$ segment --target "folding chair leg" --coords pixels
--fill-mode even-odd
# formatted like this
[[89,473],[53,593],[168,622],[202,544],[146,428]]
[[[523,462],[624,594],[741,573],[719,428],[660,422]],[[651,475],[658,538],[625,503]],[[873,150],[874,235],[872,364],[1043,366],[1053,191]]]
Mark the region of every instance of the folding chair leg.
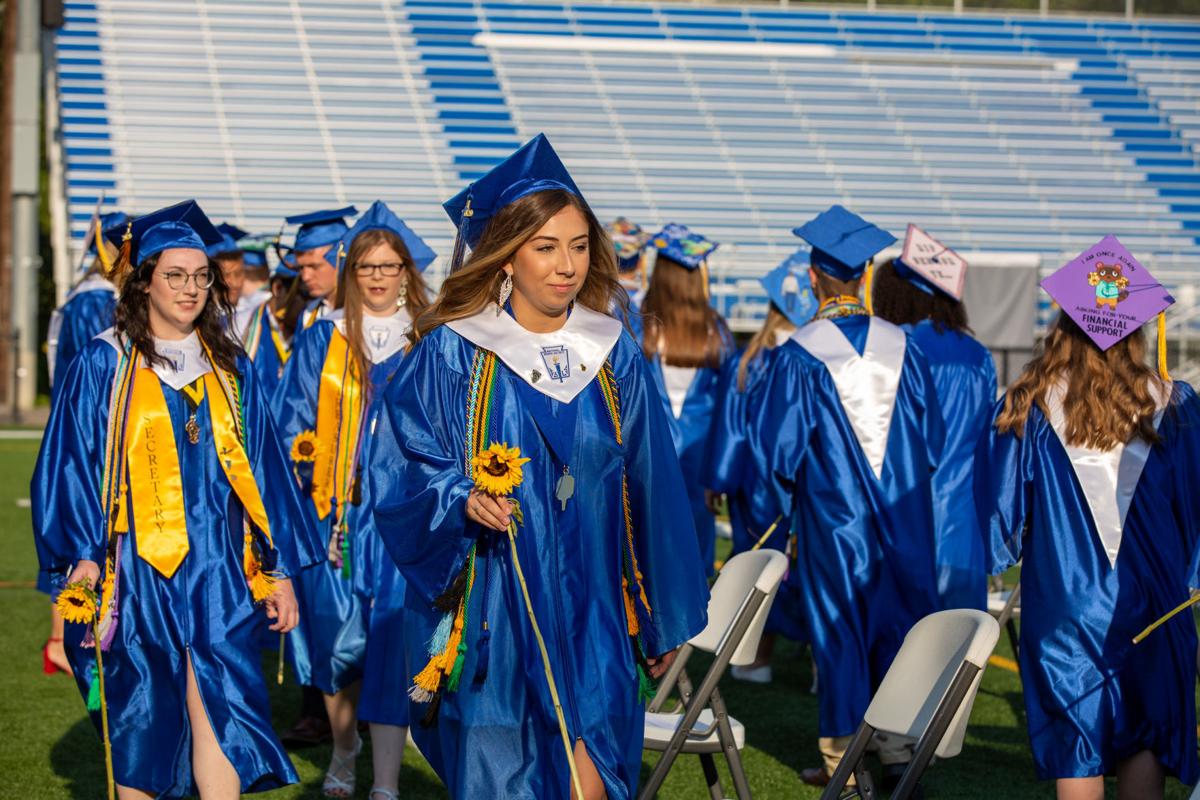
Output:
[[933,757],[937,748],[967,695],[980,668],[964,660],[957,671],[946,693],[943,697],[933,715],[927,728],[914,749],[913,757],[892,794],[890,800],[908,800]]
[[1018,658],[1018,643],[1019,639],[1015,621],[1015,610],[1021,595],[1021,587],[1019,582],[1011,591],[1009,597],[997,618],[998,624],[1005,629],[1009,637],[1014,659]]
[[875,729],[864,721],[855,733],[846,751],[830,779],[821,796],[821,800],[839,800],[844,789],[852,774],[855,774],[864,756],[867,747],[875,733]]
[[723,749],[735,788],[736,793],[739,800],[751,800],[751,793],[726,707],[718,689],[714,689],[709,699],[709,704],[714,714],[714,719],[717,726],[718,737]]
[[709,753],[704,753],[699,755],[703,772],[711,797],[715,800],[724,800],[724,795],[719,776],[713,756]]

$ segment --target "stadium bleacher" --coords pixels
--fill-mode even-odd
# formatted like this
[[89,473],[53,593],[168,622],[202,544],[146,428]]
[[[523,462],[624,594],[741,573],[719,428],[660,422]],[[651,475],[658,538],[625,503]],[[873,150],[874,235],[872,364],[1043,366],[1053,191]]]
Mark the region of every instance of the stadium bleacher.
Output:
[[723,311],[748,326],[763,310],[755,278],[799,245],[789,229],[832,202],[840,202],[897,233],[914,220],[956,249],[1038,253],[1051,269],[1111,231],[1173,286],[1194,275],[1200,244],[1200,23],[998,14],[622,3],[458,2],[451,0],[255,0],[166,4],[141,0],[67,2],[68,22],[57,38],[58,80],[71,233],[80,242],[101,189],[107,204],[139,212],[194,194],[211,214],[255,230],[274,230],[283,213],[383,197],[443,254],[454,233],[438,204],[534,133],[546,131],[601,217],[627,216],[645,225],[681,221],[724,243],[713,264]]

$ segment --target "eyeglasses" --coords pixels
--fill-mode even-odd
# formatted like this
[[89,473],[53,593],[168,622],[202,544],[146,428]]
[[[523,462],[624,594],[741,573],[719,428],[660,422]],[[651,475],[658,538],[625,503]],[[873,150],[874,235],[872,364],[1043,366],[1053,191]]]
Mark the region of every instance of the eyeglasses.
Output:
[[377,274],[387,277],[398,277],[402,272],[405,265],[401,262],[390,262],[392,263],[370,264],[356,264],[354,267],[356,273],[371,277]]
[[185,289],[190,281],[194,281],[197,289],[203,291],[209,289],[215,281],[215,272],[209,268],[205,268],[191,274],[180,271],[171,271],[163,274],[170,288],[177,291]]

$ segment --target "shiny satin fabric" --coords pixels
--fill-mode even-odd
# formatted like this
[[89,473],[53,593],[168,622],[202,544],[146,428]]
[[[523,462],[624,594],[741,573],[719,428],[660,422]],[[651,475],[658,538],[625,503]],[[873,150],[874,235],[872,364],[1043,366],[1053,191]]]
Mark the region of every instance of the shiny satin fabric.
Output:
[[682,472],[700,549],[702,564],[707,577],[714,573],[716,527],[714,516],[707,506],[702,474],[706,452],[713,430],[721,369],[698,368],[685,395],[680,416],[674,415],[661,362],[657,357],[649,361],[649,370],[660,396]]
[[268,318],[271,313],[269,303],[263,303],[252,315],[251,322],[247,329],[245,344],[249,355],[253,363],[253,370],[264,397],[273,398],[278,388],[284,368],[284,360],[281,356],[275,337],[283,334],[274,331],[272,324]]
[[109,285],[104,287],[78,293],[68,299],[59,311],[61,315],[53,372],[57,379],[51,382],[51,401],[56,398],[70,363],[93,337],[112,326],[117,296]]
[[[797,575],[820,676],[819,735],[832,737],[852,735],[910,626],[937,607],[931,479],[943,448],[944,430],[931,375],[921,349],[909,341],[905,351],[881,476],[877,478],[841,405],[837,388],[825,366],[793,340],[776,348],[770,370],[746,398],[749,417],[747,436],[769,503],[755,510],[755,528],[763,531],[772,520],[765,515],[775,508],[788,509],[798,538]],[[852,316],[832,320],[859,353],[866,344],[868,316]]]
[[[732,532],[732,556],[752,549],[781,512],[770,513],[770,497],[762,491],[763,481],[755,479],[757,469],[746,437],[749,414],[745,399],[769,370],[774,348],[760,351],[748,369],[744,391],[738,390],[738,370],[745,353],[726,360],[719,379],[713,429],[705,457],[701,481],[708,489],[726,495]],[[796,570],[789,567],[770,611],[764,630],[798,641],[808,641]],[[791,535],[790,520],[783,519],[761,547],[784,551]],[[766,527],[758,528],[753,520],[757,517],[767,521]]]
[[968,335],[950,331],[938,332],[931,322],[925,321],[913,326],[905,326],[928,360],[946,430],[945,447],[933,481],[934,515],[937,534],[936,555],[939,594],[943,608],[968,608],[986,610],[986,580],[983,561],[983,537],[975,510],[972,480],[976,447],[990,420],[990,412],[996,397],[997,381],[993,357],[984,346]]
[[[1144,627],[1189,597],[1200,535],[1200,402],[1190,386],[1178,381],[1157,429],[1162,441],[1151,448],[1130,505],[1115,566],[1111,565],[1096,530],[1088,503],[1058,435],[1038,408],[1031,409],[1022,437],[990,431],[980,443],[975,470],[976,505],[986,534],[986,568],[996,574],[1021,560],[1022,613],[1020,663],[1030,741],[1037,772],[1043,778],[1087,777],[1111,773],[1119,761],[1145,749],[1151,750],[1169,774],[1190,785],[1199,779],[1194,695],[1197,637],[1191,613],[1177,615],[1136,646],[1130,640]],[[992,420],[1002,410],[1002,402],[994,406]]]
[[[561,697],[571,739],[582,738],[612,800],[633,797],[639,777],[644,715],[621,591],[621,564],[625,534],[621,497],[622,466],[627,471],[635,545],[654,617],[642,632],[647,653],[654,656],[675,648],[704,628],[708,596],[679,469],[660,400],[639,348],[625,332],[609,356],[619,388],[625,446],[617,446],[599,383],[594,380],[568,405],[539,394],[499,361],[491,410],[491,439],[517,446],[531,461],[523,466],[524,482],[515,492],[525,514],[516,544]],[[475,346],[443,325],[416,345],[389,388],[377,432],[370,474],[379,534],[407,580],[405,635],[410,666],[427,661],[427,643],[440,617],[430,606],[460,570],[471,542],[479,541],[475,583],[467,613],[467,651],[461,689],[445,694],[436,727],[413,726],[413,737],[454,797],[567,798],[569,778],[555,715],[504,534],[487,531],[466,519],[465,502],[473,482],[464,474],[467,392]],[[563,508],[554,495],[565,461],[575,479],[574,495]],[[486,616],[490,631],[484,684],[474,684],[481,663],[480,624]],[[412,716],[422,717],[429,707],[417,703]]]
[[[360,595],[352,591],[352,579],[343,574],[343,569],[326,557],[319,566],[304,573],[295,585],[301,614],[300,624],[288,636],[288,650],[298,682],[330,694],[340,691],[361,678],[366,646],[366,619]],[[333,321],[322,319],[296,334],[293,351],[274,396],[272,406],[279,436],[289,448],[301,431],[316,431],[318,399],[323,367],[328,349],[336,330]],[[318,536],[327,545],[334,532],[335,513],[320,519],[313,497],[305,498],[304,507]],[[351,575],[355,559],[354,530],[351,526]],[[350,506],[356,517],[363,507]],[[288,477],[294,475],[289,461]],[[355,519],[347,519],[352,527]]]
[[[270,710],[257,639],[264,615],[252,602],[242,567],[243,510],[217,460],[207,399],[196,413],[201,442],[191,446],[184,428],[189,412],[184,394],[162,385],[178,449],[190,552],[171,579],[166,579],[138,555],[136,524],[121,549],[118,578],[118,618],[114,642],[103,658],[116,782],[167,797],[193,795],[197,790],[192,774],[186,704],[186,659],[190,653],[200,692],[219,744],[239,774],[243,792],[268,790],[298,780],[270,725]],[[101,469],[109,393],[116,366],[116,352],[108,343],[96,339],[85,348],[64,376],[63,392],[52,410],[31,487],[35,539],[42,570],[63,570],[82,557],[103,564],[105,527],[100,504]],[[324,551],[307,521],[259,390],[251,377],[242,383],[248,453],[270,518],[276,525],[274,562],[264,565],[294,578]],[[94,651],[80,646],[86,629],[81,625],[66,625],[66,645],[82,694],[86,697]],[[239,372],[246,376],[250,362],[239,358]]]

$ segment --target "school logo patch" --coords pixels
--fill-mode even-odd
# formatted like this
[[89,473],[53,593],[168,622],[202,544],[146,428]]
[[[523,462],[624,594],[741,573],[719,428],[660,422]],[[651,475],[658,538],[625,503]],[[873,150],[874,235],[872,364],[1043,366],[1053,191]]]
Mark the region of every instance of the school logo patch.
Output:
[[570,377],[570,367],[569,352],[565,346],[559,345],[557,346],[545,347],[541,348],[541,357],[546,368],[548,377],[561,383]]

